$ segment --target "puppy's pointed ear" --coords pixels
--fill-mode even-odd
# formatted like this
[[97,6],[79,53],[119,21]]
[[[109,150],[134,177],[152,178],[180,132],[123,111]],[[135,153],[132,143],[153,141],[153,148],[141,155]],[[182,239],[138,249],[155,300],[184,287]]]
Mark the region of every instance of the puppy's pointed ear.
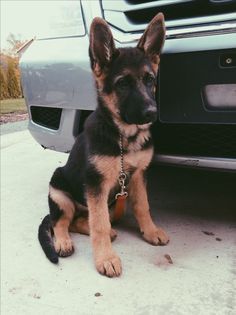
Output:
[[90,28],[90,42],[89,51],[92,70],[93,70],[96,76],[100,76],[104,72],[105,72],[107,67],[108,67],[110,62],[116,51],[114,40],[110,29],[108,25],[102,18],[98,17],[94,18]]
[[159,63],[159,56],[165,40],[165,23],[164,16],[162,13],[158,13],[152,20],[147,27],[145,31],[139,41],[137,47],[145,52],[146,55],[151,59],[152,63],[157,64]]

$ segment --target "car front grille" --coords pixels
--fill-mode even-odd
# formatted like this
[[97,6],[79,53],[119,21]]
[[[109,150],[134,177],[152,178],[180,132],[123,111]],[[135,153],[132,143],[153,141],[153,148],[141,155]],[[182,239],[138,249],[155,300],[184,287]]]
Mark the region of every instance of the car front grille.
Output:
[[57,130],[59,129],[62,111],[62,109],[60,108],[45,107],[35,106],[31,106],[30,109],[32,120],[35,123],[44,127],[51,128],[49,129]]
[[236,1],[234,0],[229,1],[221,0],[170,0],[148,1],[142,0],[136,1],[132,0],[110,1],[102,1],[102,6],[105,18],[111,25],[124,32],[129,32],[142,31],[150,20],[159,12],[162,12],[165,16],[167,29],[179,27],[188,27],[196,25],[202,25],[214,22],[219,23],[236,20]]
[[[197,124],[165,124],[158,122],[153,125],[152,130],[155,152],[159,154],[190,156],[228,158],[236,158],[236,125],[219,125],[213,124],[209,125]],[[80,121],[80,126],[79,133],[83,131],[84,124],[86,119],[93,111],[82,111]]]
[[177,155],[197,156],[231,158],[236,158],[236,125],[193,125],[185,124],[187,125],[179,124],[164,124],[158,123],[153,126],[153,135],[156,153],[164,154]]

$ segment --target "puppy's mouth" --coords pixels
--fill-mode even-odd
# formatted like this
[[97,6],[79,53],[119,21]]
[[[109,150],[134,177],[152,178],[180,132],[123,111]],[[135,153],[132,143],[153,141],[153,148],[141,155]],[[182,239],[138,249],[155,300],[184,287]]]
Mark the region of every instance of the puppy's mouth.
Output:
[[157,113],[152,113],[152,115],[148,115],[145,117],[141,117],[137,118],[133,117],[129,117],[128,115],[124,115],[124,117],[122,119],[125,123],[130,125],[134,124],[139,126],[146,125],[150,125],[156,121],[157,119]]

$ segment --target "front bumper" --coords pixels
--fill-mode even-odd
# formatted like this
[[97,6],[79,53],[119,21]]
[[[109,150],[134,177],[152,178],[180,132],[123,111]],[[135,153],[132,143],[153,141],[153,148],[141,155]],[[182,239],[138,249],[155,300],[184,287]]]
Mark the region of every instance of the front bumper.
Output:
[[174,155],[156,154],[154,157],[154,163],[169,165],[174,165],[184,167],[196,168],[200,168],[204,169],[204,168],[216,170],[232,171],[236,171],[236,159],[220,158],[207,157],[195,156],[182,156]]

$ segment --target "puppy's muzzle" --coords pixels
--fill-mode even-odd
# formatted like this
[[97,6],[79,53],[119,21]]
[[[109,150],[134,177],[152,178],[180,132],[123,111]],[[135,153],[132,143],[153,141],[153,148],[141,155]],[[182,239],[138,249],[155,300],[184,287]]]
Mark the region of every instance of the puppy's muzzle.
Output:
[[156,121],[157,117],[157,108],[153,106],[151,106],[147,108],[143,111],[142,116],[145,124],[146,123],[152,123]]

